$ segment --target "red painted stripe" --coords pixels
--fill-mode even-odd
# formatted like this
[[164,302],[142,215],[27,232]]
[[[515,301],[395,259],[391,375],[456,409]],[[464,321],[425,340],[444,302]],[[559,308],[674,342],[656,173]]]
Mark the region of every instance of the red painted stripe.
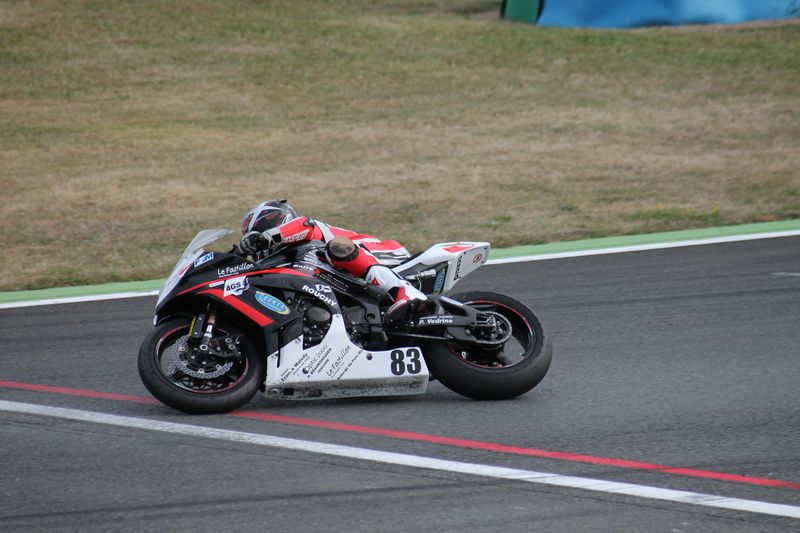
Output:
[[314,277],[306,273],[289,268],[274,268],[270,269],[258,270],[250,272],[237,274],[219,278],[214,280],[206,281],[184,290],[179,293],[178,296],[188,293],[203,287],[219,284],[226,280],[243,276],[247,277],[266,274],[286,274],[307,277]]
[[222,300],[227,304],[244,314],[251,319],[258,325],[262,327],[271,324],[273,320],[241,300],[233,296],[229,296],[225,299],[223,290],[214,288],[201,291],[197,294],[208,294]]
[[274,268],[262,271],[265,274],[274,274],[293,275],[312,278],[312,275],[290,268],[280,267],[278,268]]
[[239,277],[250,275],[256,275],[264,273],[269,270],[256,270],[258,271],[253,271],[248,274],[243,273],[222,277],[216,279],[203,282],[182,291],[177,295],[179,296],[195,290],[199,288],[214,285],[220,284],[226,280]]
[[[380,428],[301,418],[249,411],[234,411],[230,416],[270,422],[372,435],[465,448],[593,464],[679,475],[769,487],[786,488],[800,490],[800,483],[788,481],[677,467],[618,459],[505,445],[501,444]],[[159,402],[151,398],[32,384],[9,381],[0,381],[0,388],[9,388],[66,395],[108,399],[147,404],[158,404]]]
[[6,388],[65,395],[82,397],[106,399],[145,404],[159,404],[162,403],[154,398],[101,392],[63,387],[40,385],[10,381],[0,381],[0,388]]
[[387,429],[300,418],[246,411],[237,411],[230,414],[233,416],[296,425],[383,436],[399,439],[416,441],[497,452],[603,465],[632,469],[656,471],[657,472],[773,487],[800,489],[800,483],[766,478],[762,478],[687,468],[680,468],[641,462],[532,448],[528,448],[478,441]]

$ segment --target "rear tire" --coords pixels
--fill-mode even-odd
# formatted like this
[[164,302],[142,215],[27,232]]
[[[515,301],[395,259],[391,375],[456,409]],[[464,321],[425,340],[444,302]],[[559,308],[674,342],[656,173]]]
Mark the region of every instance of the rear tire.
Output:
[[496,312],[509,319],[513,327],[514,337],[522,348],[518,360],[506,366],[498,360],[491,366],[485,362],[492,357],[492,351],[463,346],[459,347],[441,341],[432,341],[424,344],[423,351],[427,365],[436,379],[453,391],[476,400],[488,400],[509,399],[526,393],[538,384],[548,371],[552,357],[552,346],[538,317],[525,305],[507,296],[487,291],[476,291],[455,295],[450,298],[479,308]]
[[[170,355],[165,353],[184,336],[188,334],[191,320],[187,316],[167,320],[151,330],[142,343],[138,358],[138,367],[141,380],[151,394],[163,403],[175,409],[191,414],[212,414],[229,412],[247,403],[255,394],[265,377],[266,365],[265,357],[257,352],[253,344],[243,335],[239,340],[239,351],[242,355],[234,359],[232,368],[225,374],[214,380],[206,380],[212,388],[205,390],[200,387],[191,388],[181,381],[177,372],[170,377],[164,369]],[[216,328],[219,333],[233,335],[240,332],[235,326],[218,322]],[[184,376],[188,383],[204,384],[204,380],[193,380]]]

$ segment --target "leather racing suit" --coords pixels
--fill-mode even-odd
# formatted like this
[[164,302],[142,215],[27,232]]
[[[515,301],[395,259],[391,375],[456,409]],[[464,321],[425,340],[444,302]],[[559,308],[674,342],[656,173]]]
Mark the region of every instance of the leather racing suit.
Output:
[[[332,226],[320,221],[304,217],[298,217],[262,233],[271,244],[287,244],[318,240],[326,243],[325,255],[330,264],[385,290],[394,298],[394,302],[387,312],[388,319],[395,321],[405,318],[412,308],[420,307],[427,297],[407,281],[402,279],[388,267],[397,265],[408,259],[411,254],[396,240],[382,240],[375,236]],[[248,238],[249,233],[242,241]]]

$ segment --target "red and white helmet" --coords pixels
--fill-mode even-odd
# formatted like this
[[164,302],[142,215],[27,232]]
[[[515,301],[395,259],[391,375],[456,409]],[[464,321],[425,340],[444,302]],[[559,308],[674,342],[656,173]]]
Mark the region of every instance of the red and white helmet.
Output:
[[244,235],[252,231],[262,232],[282,225],[298,217],[297,213],[285,199],[264,201],[247,212],[242,223],[242,234]]

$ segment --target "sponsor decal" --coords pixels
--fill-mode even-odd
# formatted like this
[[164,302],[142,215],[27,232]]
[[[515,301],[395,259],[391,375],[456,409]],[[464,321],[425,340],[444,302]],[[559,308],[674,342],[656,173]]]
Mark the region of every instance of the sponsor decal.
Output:
[[[330,367],[326,372],[329,377],[333,377],[336,372],[341,368],[342,368],[346,358],[350,350],[350,346],[345,346],[333,360],[332,358],[332,363]],[[336,379],[341,379],[341,374],[340,376]]]
[[454,323],[454,319],[452,315],[437,315],[433,316],[421,317],[418,322],[419,326],[446,325],[451,325]]
[[279,299],[269,294],[261,292],[256,292],[255,298],[258,303],[268,309],[277,313],[285,315],[289,313],[289,309],[286,304]]
[[460,272],[463,256],[463,254],[459,256],[456,267],[454,276],[454,280],[457,280],[461,278],[461,274]]
[[224,288],[223,297],[227,297],[231,295],[240,296],[242,292],[249,288],[249,283],[246,276],[241,276],[233,278],[225,280]]
[[347,293],[350,292],[350,288],[347,284],[343,282],[338,278],[328,273],[327,271],[316,269],[315,275],[326,283],[332,286],[336,290]]
[[330,286],[322,284],[315,284],[315,289],[318,291],[332,294],[333,290]]
[[253,269],[255,265],[252,263],[242,263],[232,267],[228,267],[217,269],[217,276],[222,277],[235,275]]
[[478,263],[481,262],[483,258],[483,254],[479,253],[473,258],[472,262],[474,263]]
[[[322,301],[333,307],[337,306],[336,301],[332,297],[317,289],[307,285],[302,286],[302,290],[316,297]],[[331,293],[330,287],[327,287]],[[320,284],[316,286],[321,286]]]
[[304,240],[309,233],[308,229],[300,232],[296,234],[285,237],[282,238],[281,243],[289,243],[298,242]]
[[437,274],[434,286],[434,292],[437,293],[441,292],[444,286],[445,280],[445,270],[443,269]]
[[290,266],[295,269],[299,269],[314,273],[315,269],[313,266],[306,263],[294,263]]
[[214,252],[209,252],[201,256],[194,261],[194,267],[196,268],[210,261],[214,258]]

